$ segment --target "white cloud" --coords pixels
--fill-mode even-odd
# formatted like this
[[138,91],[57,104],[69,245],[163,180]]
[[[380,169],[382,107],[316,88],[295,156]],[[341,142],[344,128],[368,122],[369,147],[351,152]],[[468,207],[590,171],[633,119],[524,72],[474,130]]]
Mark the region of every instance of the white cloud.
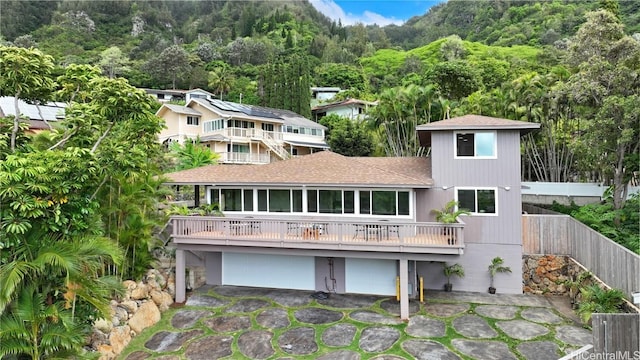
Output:
[[336,21],[340,20],[343,25],[353,25],[357,23],[361,23],[365,25],[376,24],[380,26],[384,26],[392,24],[400,25],[404,23],[404,21],[393,17],[387,17],[370,11],[366,11],[362,14],[358,15],[358,14],[347,13],[337,4],[332,0],[310,0],[310,3],[320,12],[331,19]]

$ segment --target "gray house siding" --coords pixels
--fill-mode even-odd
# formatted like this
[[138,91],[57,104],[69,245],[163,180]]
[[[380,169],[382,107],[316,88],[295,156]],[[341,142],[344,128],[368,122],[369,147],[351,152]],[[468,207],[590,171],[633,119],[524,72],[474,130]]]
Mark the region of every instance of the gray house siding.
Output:
[[[520,136],[519,131],[497,131],[497,159],[454,159],[454,137],[453,132],[433,132],[432,137],[432,172],[434,176],[433,202],[447,199],[441,203],[440,208],[447,201],[455,198],[456,187],[483,187],[496,188],[497,208],[498,216],[486,215],[464,216],[463,221],[467,224],[465,241],[490,244],[521,244],[521,209],[520,170],[521,166],[520,153]],[[441,187],[447,187],[446,191]]]
[[[522,293],[521,259],[522,247],[520,170],[521,166],[520,151],[520,134],[518,130],[496,131],[496,159],[478,159],[474,158],[462,159],[455,157],[455,139],[453,131],[434,131],[431,135],[432,170],[434,185],[432,189],[417,191],[416,213],[418,221],[435,221],[432,209],[440,209],[449,201],[456,198],[456,189],[461,187],[478,188],[484,187],[496,189],[497,215],[478,215],[460,216],[465,225],[465,249],[463,255],[451,258],[448,263],[460,263],[465,268],[466,276],[462,279],[451,279],[455,289],[469,291],[486,291],[489,286],[489,276],[487,268],[493,257],[500,256],[512,270],[512,274],[497,274],[495,285],[501,293]],[[418,275],[424,277],[425,287],[431,289],[441,289],[446,280],[442,273],[442,262],[418,262],[417,267]]]
[[[465,291],[486,292],[490,283],[488,265],[495,256],[501,256],[505,261],[505,265],[511,267],[512,273],[496,274],[494,285],[499,293],[522,293],[521,245],[472,244],[467,244],[464,255],[451,259],[447,264],[459,263],[465,268],[465,278],[451,278],[454,290]],[[442,262],[428,262],[418,261],[417,266],[417,274],[424,278],[424,285],[426,289],[442,290],[446,281],[442,269]]]

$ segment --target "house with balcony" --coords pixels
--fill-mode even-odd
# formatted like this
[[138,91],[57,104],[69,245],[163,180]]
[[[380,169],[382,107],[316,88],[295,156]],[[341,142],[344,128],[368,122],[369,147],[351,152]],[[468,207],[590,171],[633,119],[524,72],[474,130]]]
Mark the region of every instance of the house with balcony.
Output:
[[[442,270],[443,264],[459,263],[465,268],[466,277],[455,280],[454,289],[465,291],[486,291],[489,286],[488,266],[494,257],[501,256],[514,273],[495,279],[499,293],[522,293],[521,259],[522,255],[520,169],[520,135],[539,128],[539,124],[473,115],[469,115],[418,126],[416,130],[422,145],[431,148],[430,157],[346,157],[326,150],[261,166],[214,165],[167,174],[167,184],[204,188],[207,202],[219,204],[225,216],[173,216],[170,221],[172,242],[176,249],[176,302],[185,302],[185,270],[192,266],[204,266],[207,284],[246,286],[394,296],[399,291],[401,318],[409,318],[409,299],[417,296],[421,277],[426,288],[441,290],[445,281]],[[433,209],[442,209],[452,199],[471,214],[458,217],[458,223],[444,224],[435,221]]]
[[362,120],[366,119],[368,110],[379,103],[356,99],[347,99],[345,100],[319,104],[311,108],[313,120],[317,122],[325,116],[333,114],[353,120]]
[[156,114],[165,120],[166,128],[158,135],[161,143],[192,141],[199,137],[201,142],[220,155],[220,164],[265,164],[330,148],[325,141],[325,127],[290,111],[204,98],[192,98],[185,106],[170,104],[163,104]]
[[158,102],[162,103],[177,102],[183,102],[188,103],[192,98],[212,99],[216,97],[213,94],[209,92],[199,88],[187,90],[175,89],[153,89],[145,88],[141,90],[143,90],[148,94],[155,98]]

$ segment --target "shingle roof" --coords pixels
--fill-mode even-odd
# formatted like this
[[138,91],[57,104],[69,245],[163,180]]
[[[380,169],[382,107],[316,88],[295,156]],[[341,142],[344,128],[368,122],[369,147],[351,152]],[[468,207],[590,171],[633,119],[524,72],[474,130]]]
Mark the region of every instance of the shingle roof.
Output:
[[228,185],[273,185],[279,186],[293,185],[356,187],[360,186],[377,187],[427,188],[433,184],[430,172],[430,158],[424,158],[346,157],[327,150],[313,154],[276,162],[265,165],[213,165],[166,174],[167,184],[205,184]]
[[511,120],[478,115],[465,115],[459,117],[433,122],[417,126],[417,130],[437,131],[456,130],[465,130],[500,129],[507,130],[511,129],[515,130],[528,131],[539,128],[541,124],[522,121]]

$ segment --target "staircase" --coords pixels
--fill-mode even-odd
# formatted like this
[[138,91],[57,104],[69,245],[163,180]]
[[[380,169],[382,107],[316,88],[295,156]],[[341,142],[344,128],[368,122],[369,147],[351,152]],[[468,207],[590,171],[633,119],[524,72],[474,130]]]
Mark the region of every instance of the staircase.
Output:
[[275,153],[277,157],[283,160],[290,158],[291,156],[290,154],[282,144],[276,141],[268,133],[264,132],[261,138],[262,142],[274,153]]

